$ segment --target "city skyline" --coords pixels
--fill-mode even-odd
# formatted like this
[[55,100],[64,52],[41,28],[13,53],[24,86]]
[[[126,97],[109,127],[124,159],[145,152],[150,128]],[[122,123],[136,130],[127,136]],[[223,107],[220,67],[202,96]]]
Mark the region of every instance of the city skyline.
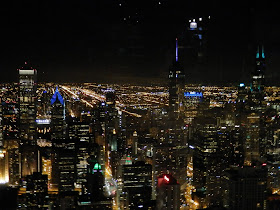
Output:
[[208,2],[169,0],[134,1],[124,0],[104,0],[71,2],[63,0],[42,2],[32,1],[9,2],[2,12],[4,35],[0,65],[0,209],[44,209],[161,210],[238,210],[263,210],[280,209],[280,74],[277,69],[280,65],[280,27],[278,11],[273,3],[245,1],[226,2],[219,0]]

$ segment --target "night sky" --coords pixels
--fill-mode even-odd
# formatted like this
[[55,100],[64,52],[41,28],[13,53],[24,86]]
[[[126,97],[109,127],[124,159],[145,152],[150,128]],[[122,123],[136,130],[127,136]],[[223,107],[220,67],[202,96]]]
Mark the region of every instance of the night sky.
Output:
[[89,82],[164,81],[167,76],[169,67],[174,57],[175,38],[179,36],[179,44],[188,42],[187,28],[189,19],[211,16],[207,29],[207,54],[203,63],[198,65],[188,55],[186,46],[181,46],[179,53],[186,74],[187,82],[220,83],[247,81],[253,68],[254,61],[253,57],[258,43],[264,43],[267,59],[267,82],[277,85],[280,75],[279,71],[280,63],[280,19],[275,3],[248,1],[227,1],[215,0],[211,1],[163,0],[89,0],[69,1],[59,0],[39,1],[31,0],[29,1],[8,1],[0,7],[1,41],[0,82],[7,82],[17,81],[17,69],[26,61],[38,70],[38,82],[50,81],[59,82]]

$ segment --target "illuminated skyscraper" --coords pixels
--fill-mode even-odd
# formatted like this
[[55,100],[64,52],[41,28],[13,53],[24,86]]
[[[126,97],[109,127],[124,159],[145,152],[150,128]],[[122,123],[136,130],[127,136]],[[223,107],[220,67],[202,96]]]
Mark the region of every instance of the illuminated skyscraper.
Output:
[[169,70],[169,115],[170,119],[178,119],[179,115],[179,113],[183,108],[184,89],[185,79],[185,75],[183,69],[178,60],[178,41],[176,38],[176,55],[175,60]]
[[52,184],[56,187],[58,184],[58,188],[59,192],[73,191],[74,189],[74,184],[76,181],[76,161],[77,159],[76,154],[75,139],[53,139],[53,153],[54,151],[53,157],[52,164],[53,162],[52,169]]
[[76,174],[77,179],[75,185],[76,188],[80,188],[82,187],[82,183],[86,181],[87,168],[88,162],[87,164],[87,160],[89,157],[89,146],[93,139],[92,134],[90,131],[90,127],[89,123],[85,122],[69,122],[67,128],[68,126],[68,138],[71,139],[75,140],[76,147],[77,163],[76,161],[77,175]]
[[60,139],[65,138],[64,124],[65,122],[65,106],[63,98],[59,92],[57,87],[55,91],[55,92],[51,99],[51,127],[52,139]]
[[36,100],[37,78],[37,70],[33,68],[28,66],[26,62],[25,61],[25,65],[19,69],[18,68],[19,78],[19,103],[20,109],[19,109],[20,131],[20,136],[21,140],[25,143],[26,140],[30,140],[29,144],[34,145],[36,144],[36,121],[35,123],[36,115]]
[[105,128],[106,144],[109,144],[110,146],[109,150],[114,152],[117,151],[117,138],[116,134],[117,124],[118,123],[117,118],[117,111],[115,107],[115,100],[116,96],[114,90],[106,90],[106,109],[105,114],[106,112],[105,121]]
[[156,209],[167,209],[179,210],[180,208],[180,185],[177,181],[172,175],[168,174],[165,174],[158,177],[157,194],[156,205]]
[[209,23],[210,19],[209,17],[199,17],[201,18],[189,20],[190,26],[189,24],[188,30],[189,48],[191,48],[193,56],[195,57],[197,62],[201,63],[205,57],[206,53],[207,39],[207,27]]
[[89,158],[88,159],[88,166],[85,185],[86,192],[89,196],[91,201],[99,201],[103,199],[104,197],[103,191],[104,181],[104,176],[101,165],[97,162],[95,158],[93,156]]
[[252,165],[254,163],[259,160],[260,156],[260,145],[261,141],[263,141],[260,137],[260,117],[258,114],[254,113],[253,113],[247,116],[246,134],[245,145],[245,157],[244,164],[248,166]]
[[35,172],[41,171],[40,170],[39,162],[40,164],[39,155],[36,139],[36,116],[37,112],[36,105],[36,100],[37,78],[37,70],[27,65],[25,61],[25,65],[18,70],[19,76],[19,119],[20,127],[19,125],[20,141],[21,141],[20,148],[20,166],[21,176],[24,177],[27,175],[31,175],[34,171]]
[[126,194],[126,202],[130,209],[135,209],[142,208],[147,209],[148,204],[151,199],[152,187],[152,165],[148,164],[145,164],[145,162],[139,161],[134,164],[130,165],[124,165],[122,169],[123,180],[124,194]]
[[259,105],[260,105],[262,100],[263,100],[264,95],[264,91],[265,73],[265,68],[266,66],[265,61],[265,57],[264,48],[262,44],[260,47],[259,45],[257,50],[256,57],[256,65],[255,69],[252,73],[251,88],[251,99],[254,104]]

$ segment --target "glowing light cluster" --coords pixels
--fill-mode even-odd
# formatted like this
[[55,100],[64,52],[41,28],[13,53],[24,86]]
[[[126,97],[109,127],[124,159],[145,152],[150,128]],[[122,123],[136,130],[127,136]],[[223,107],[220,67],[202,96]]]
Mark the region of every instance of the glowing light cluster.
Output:
[[170,180],[165,174],[164,176],[164,180],[167,182],[171,181]]

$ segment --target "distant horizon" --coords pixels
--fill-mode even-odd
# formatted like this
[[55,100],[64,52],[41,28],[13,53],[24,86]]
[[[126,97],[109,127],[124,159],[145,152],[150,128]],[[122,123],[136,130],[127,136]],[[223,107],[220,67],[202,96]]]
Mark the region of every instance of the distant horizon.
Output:
[[[17,79],[16,69],[26,61],[30,63],[37,68],[43,81],[70,81],[74,82],[93,81],[115,81],[115,77],[125,81],[125,78],[141,81],[143,77],[147,78],[165,80],[164,75],[168,75],[168,69],[175,57],[175,39],[178,38],[179,52],[179,60],[182,64],[186,75],[186,82],[209,83],[220,83],[239,82],[250,79],[250,74],[254,68],[254,58],[256,50],[258,44],[264,44],[267,68],[265,74],[268,84],[279,84],[280,74],[278,70],[280,65],[279,18],[279,14],[274,3],[261,2],[257,1],[252,4],[246,1],[237,1],[229,3],[220,0],[202,3],[193,1],[187,2],[183,1],[163,0],[160,5],[154,1],[136,1],[132,3],[128,1],[121,6],[115,1],[111,0],[96,2],[97,1],[78,2],[74,5],[69,2],[63,0],[59,2],[46,2],[42,4],[38,4],[32,1],[15,6],[8,2],[5,11],[1,15],[6,18],[0,19],[4,36],[1,49],[3,54],[0,58],[0,69],[1,73],[0,82],[13,82]],[[202,54],[203,62],[196,57],[198,48],[190,34],[189,20],[201,18],[206,23],[202,37],[205,42],[205,54]]]

